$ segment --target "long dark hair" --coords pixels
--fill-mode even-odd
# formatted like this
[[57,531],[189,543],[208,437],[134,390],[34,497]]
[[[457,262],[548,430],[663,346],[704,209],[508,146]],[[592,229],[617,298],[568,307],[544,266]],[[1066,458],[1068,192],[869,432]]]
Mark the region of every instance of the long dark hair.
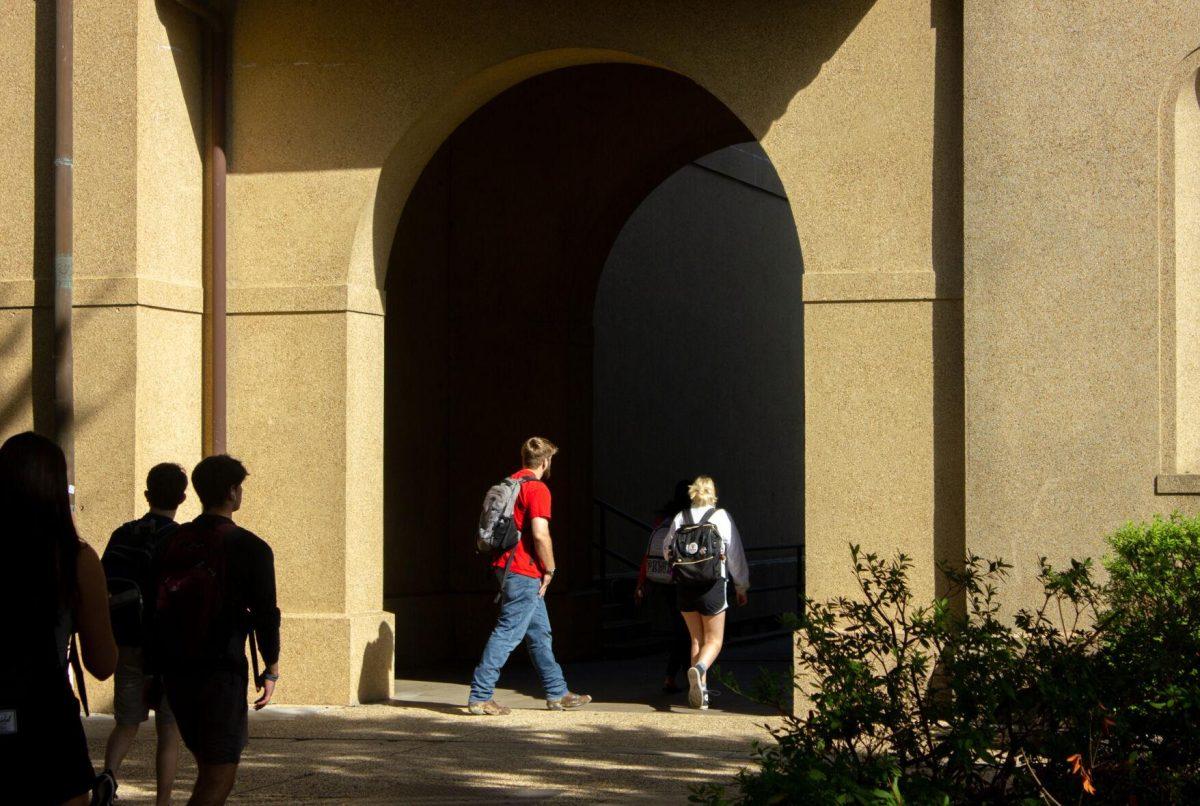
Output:
[[0,553],[10,571],[9,584],[18,579],[17,588],[25,592],[27,609],[32,604],[30,616],[35,619],[43,617],[56,620],[60,608],[74,606],[77,595],[77,560],[81,542],[75,527],[70,505],[65,457],[62,450],[51,440],[31,432],[26,432],[11,437],[0,446],[0,509],[10,528],[0,547]]

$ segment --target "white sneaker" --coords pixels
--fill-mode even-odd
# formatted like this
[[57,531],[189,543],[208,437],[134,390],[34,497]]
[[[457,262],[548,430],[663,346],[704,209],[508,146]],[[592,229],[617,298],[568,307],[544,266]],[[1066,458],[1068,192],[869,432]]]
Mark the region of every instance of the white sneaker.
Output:
[[694,666],[688,669],[687,674],[689,685],[688,699],[690,708],[702,709],[706,707],[707,703],[707,698],[705,689],[700,671],[698,667]]

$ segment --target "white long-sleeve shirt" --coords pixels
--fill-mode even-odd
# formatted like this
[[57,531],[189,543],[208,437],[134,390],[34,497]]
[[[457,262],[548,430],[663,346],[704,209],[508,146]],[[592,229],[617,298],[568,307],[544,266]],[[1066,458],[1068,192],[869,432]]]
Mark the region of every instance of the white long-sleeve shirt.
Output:
[[[749,589],[749,569],[738,530],[731,516],[723,509],[718,509],[708,521],[716,526],[722,541],[722,552],[725,558],[721,563],[722,576],[733,579],[736,591],[744,593]],[[669,559],[668,550],[676,532],[683,524],[684,519],[682,512],[674,516],[662,549],[664,559]],[[699,523],[710,507],[691,507],[692,523]]]

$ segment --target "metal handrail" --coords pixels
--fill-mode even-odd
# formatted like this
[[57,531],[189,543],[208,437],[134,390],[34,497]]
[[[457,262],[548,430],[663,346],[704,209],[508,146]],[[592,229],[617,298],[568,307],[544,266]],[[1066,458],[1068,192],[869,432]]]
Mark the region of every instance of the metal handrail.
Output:
[[596,541],[592,541],[592,545],[608,556],[611,557],[627,567],[640,572],[640,564],[635,562],[616,552]]
[[[600,551],[602,560],[600,578],[605,580],[610,577],[603,563],[604,559],[610,557],[629,569],[640,571],[640,558],[636,562],[609,548],[607,544],[607,521],[603,514],[611,513],[646,532],[653,531],[653,526],[599,498],[594,498],[593,503],[602,513],[600,520],[600,541],[592,540],[592,546]],[[793,556],[748,562],[749,567],[755,567],[782,562],[795,563],[797,567],[797,582],[790,585],[773,586],[758,590],[764,592],[793,588],[799,593],[802,585],[804,543],[784,544],[744,547],[746,553],[773,551],[787,551],[794,552]]]
[[[633,560],[608,547],[609,514],[642,531],[647,538],[654,527],[640,519],[601,499],[594,498],[593,502],[598,518],[596,537],[590,542],[599,555],[599,573],[595,579],[603,584],[617,580],[633,580],[640,572],[642,557]],[[771,566],[795,565],[795,582],[753,588],[756,594],[792,592],[796,599],[796,607],[800,608],[803,595],[805,567],[804,560],[804,543],[797,543],[743,547],[747,554],[767,552],[786,552],[785,556],[770,556],[746,562],[752,568]],[[607,567],[610,558],[625,568],[610,572]],[[729,634],[728,639],[736,641],[735,635]]]
[[630,523],[648,532],[652,531],[654,527],[650,524],[645,522],[626,512],[598,498],[594,498],[594,504],[602,509],[612,513],[620,517]]

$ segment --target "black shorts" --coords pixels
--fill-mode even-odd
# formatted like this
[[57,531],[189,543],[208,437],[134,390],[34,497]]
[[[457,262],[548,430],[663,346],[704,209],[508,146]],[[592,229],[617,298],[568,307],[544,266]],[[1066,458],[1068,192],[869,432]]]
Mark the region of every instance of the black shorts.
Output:
[[248,742],[248,677],[246,671],[211,671],[201,674],[186,673],[164,675],[164,683],[169,703],[183,741],[199,762],[210,764],[239,763],[242,751]]
[[721,579],[709,584],[699,585],[685,585],[676,583],[676,600],[678,608],[681,612],[698,612],[703,615],[714,616],[727,609],[728,603],[726,592],[726,579]]
[[71,693],[65,693],[61,699],[53,695],[24,707],[5,709],[0,736],[0,776],[4,782],[3,791],[7,793],[19,792],[15,801],[24,804],[59,804],[91,791],[95,776],[79,711],[79,703]]

